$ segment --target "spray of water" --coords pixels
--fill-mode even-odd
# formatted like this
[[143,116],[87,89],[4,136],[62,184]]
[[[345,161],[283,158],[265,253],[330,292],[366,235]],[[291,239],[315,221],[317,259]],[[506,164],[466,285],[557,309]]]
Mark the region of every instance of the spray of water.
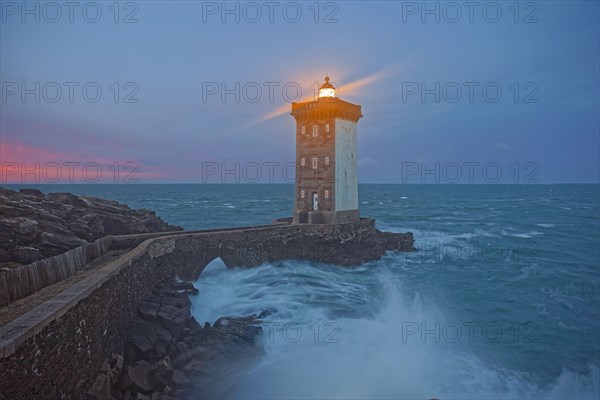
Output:
[[198,320],[212,322],[222,316],[265,312],[262,341],[266,354],[256,366],[223,385],[231,385],[231,394],[237,398],[362,398],[441,398],[511,399],[520,398],[597,398],[599,390],[597,366],[591,366],[589,374],[582,375],[565,369],[555,382],[540,386],[526,373],[490,363],[467,343],[451,343],[431,333],[424,336],[420,333],[411,334],[407,327],[416,321],[430,327],[448,323],[442,306],[434,304],[419,293],[403,287],[402,281],[388,268],[374,264],[354,269],[292,261],[250,269],[226,269],[220,260],[214,260],[197,282],[201,295],[194,299],[193,312]]

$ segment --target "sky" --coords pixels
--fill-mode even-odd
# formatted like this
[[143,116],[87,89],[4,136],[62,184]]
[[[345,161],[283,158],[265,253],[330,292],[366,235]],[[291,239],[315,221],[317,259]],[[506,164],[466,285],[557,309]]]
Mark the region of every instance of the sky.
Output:
[[340,98],[362,106],[363,117],[358,124],[359,183],[521,183],[600,182],[599,1],[476,2],[345,1],[331,2],[226,2],[175,1],[47,3],[1,1],[0,64],[2,87],[0,134],[0,183],[102,182],[106,183],[203,182],[292,182],[295,153],[295,121],[289,114],[292,101],[310,100],[327,73],[335,83]]

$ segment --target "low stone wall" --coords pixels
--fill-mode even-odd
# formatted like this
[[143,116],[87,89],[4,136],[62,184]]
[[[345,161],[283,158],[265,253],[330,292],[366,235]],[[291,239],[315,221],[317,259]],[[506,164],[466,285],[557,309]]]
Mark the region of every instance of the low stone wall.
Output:
[[[352,265],[379,258],[386,250],[413,250],[412,234],[384,234],[375,229],[373,220],[364,219],[356,223],[340,225],[280,225],[242,229],[233,229],[169,235],[147,239],[132,251],[101,267],[93,274],[74,285],[49,301],[39,306],[1,328],[0,349],[0,399],[39,398],[85,398],[85,393],[99,372],[103,363],[114,352],[120,352],[131,333],[131,324],[141,303],[156,283],[168,277],[178,276],[195,281],[210,261],[220,256],[228,266],[253,266],[266,262],[287,259],[303,259]],[[115,237],[115,246],[141,239],[130,237]]]
[[91,261],[104,254],[111,247],[112,236],[106,236],[92,242],[67,251],[58,255],[41,260],[25,265],[14,268],[5,268],[0,271],[0,307],[25,297],[45,287],[65,279],[82,268]]

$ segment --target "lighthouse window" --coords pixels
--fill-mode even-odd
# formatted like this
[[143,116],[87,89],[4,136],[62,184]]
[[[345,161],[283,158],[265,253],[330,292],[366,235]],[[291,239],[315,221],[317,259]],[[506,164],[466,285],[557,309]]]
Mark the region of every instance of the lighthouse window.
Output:
[[327,190],[325,190],[325,198],[329,198],[329,191]]
[[305,158],[302,158],[301,161],[301,165],[304,166],[305,166]]
[[330,128],[329,129],[329,124],[326,124],[325,127],[325,131],[328,132],[329,132]]
[[316,137],[318,134],[318,126],[314,125],[316,126],[313,126],[312,131],[313,137]]
[[305,191],[303,190],[301,190],[301,198],[304,198],[305,196]]
[[306,127],[304,126],[302,126],[301,129],[302,134],[305,134],[306,132]]
[[313,169],[317,169],[318,165],[318,157],[317,159],[316,157],[312,159],[312,167]]
[[329,165],[329,158],[327,155],[325,158],[325,164],[328,165]]

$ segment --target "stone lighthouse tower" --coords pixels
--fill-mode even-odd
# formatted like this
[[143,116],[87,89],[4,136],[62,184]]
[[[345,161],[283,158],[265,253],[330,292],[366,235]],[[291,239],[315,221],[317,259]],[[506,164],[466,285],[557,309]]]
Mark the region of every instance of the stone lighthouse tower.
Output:
[[335,88],[329,81],[329,77],[325,77],[325,83],[320,86],[318,99],[314,101],[292,103],[292,115],[296,121],[296,171],[294,223],[329,224],[359,221],[357,171],[357,122],[362,117],[361,106],[350,103],[337,98]]

